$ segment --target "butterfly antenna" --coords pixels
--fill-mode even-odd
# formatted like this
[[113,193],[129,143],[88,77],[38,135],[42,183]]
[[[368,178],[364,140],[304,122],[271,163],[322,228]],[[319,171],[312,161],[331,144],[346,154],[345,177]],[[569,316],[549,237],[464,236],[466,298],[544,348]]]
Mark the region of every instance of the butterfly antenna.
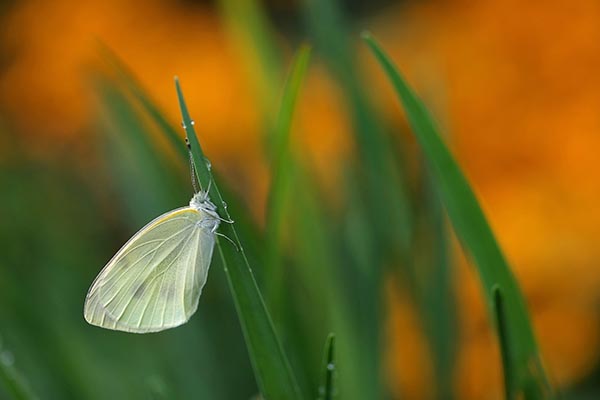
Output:
[[194,191],[195,194],[199,192],[198,183],[197,183],[195,167],[191,150],[191,146],[187,137],[186,136],[185,141],[186,145],[188,149],[190,168],[190,172],[192,184]]
[[224,238],[230,242],[235,248],[239,253],[240,249],[240,248],[232,239],[225,235],[218,232],[215,232],[215,235],[220,236]]
[[209,182],[207,186],[207,188],[205,192],[205,199],[208,199],[210,190],[211,189],[212,181],[212,176],[209,177]]

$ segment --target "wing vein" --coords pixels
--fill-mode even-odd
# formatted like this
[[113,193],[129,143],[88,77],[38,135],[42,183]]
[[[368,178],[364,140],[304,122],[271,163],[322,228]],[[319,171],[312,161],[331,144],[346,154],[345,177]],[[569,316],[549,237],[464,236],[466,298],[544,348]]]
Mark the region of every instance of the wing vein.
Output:
[[[178,260],[185,249],[190,240],[194,235],[192,234],[183,242],[176,246],[170,254],[178,249],[179,250],[176,256],[169,263],[165,268],[156,275],[152,277],[150,281],[145,283],[147,288],[149,286],[154,282],[154,280],[161,276],[165,276],[167,272],[172,266]],[[115,320],[120,321],[130,305],[132,301],[135,297],[133,295],[128,298],[126,303],[123,309]],[[144,284],[144,279],[142,279],[138,285],[136,291]],[[140,295],[136,300],[136,307],[142,297],[141,293]],[[164,323],[164,313],[166,309],[166,305],[163,309],[163,322],[160,324]],[[141,272],[131,283],[133,284],[141,274]],[[161,283],[161,288],[164,281],[164,277]],[[152,268],[156,270],[156,267]],[[165,256],[163,260],[167,257]],[[159,262],[157,265],[161,263]],[[109,314],[111,314],[109,310]]]
[[[106,293],[112,291],[122,278],[126,274],[127,270],[135,266],[140,262],[147,256],[152,253],[154,253],[151,258],[146,265],[146,267],[152,263],[158,251],[162,246],[173,238],[182,233],[186,230],[194,227],[194,225],[191,225],[182,229],[176,233],[163,240],[161,244],[146,253],[133,263],[122,270],[118,276],[112,279],[112,282],[110,287],[104,289]],[[125,281],[118,289],[114,291],[114,295],[107,301],[102,302],[104,307],[108,306],[121,292],[128,284],[135,282],[142,274],[145,270],[143,267],[140,272],[133,279]],[[170,252],[163,258],[166,258],[172,252]],[[106,282],[110,282],[107,279]],[[115,261],[118,262],[120,259]]]

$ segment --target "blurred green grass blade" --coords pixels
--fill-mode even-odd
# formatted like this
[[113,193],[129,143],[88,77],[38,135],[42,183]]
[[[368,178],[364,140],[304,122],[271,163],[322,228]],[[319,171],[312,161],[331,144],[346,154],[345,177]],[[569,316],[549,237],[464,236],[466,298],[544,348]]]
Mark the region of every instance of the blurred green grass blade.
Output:
[[179,203],[183,194],[181,177],[175,173],[148,133],[148,129],[143,123],[131,101],[109,80],[99,77],[96,81],[96,87],[106,119],[106,135],[102,136],[103,145],[106,149],[108,165],[112,170],[120,190],[124,193],[123,200],[126,204],[129,216],[133,217],[136,225],[145,223],[149,217],[159,214]]
[[281,296],[284,270],[281,261],[281,252],[282,248],[281,237],[286,204],[292,159],[290,148],[290,139],[292,119],[299,92],[308,67],[310,56],[310,47],[304,44],[298,51],[292,63],[284,89],[275,129],[273,133],[273,151],[271,169],[271,181],[267,211],[266,226],[266,252],[265,277],[267,300],[277,322],[279,311],[282,305]]
[[323,377],[323,382],[319,390],[319,400],[333,400],[335,393],[335,376],[336,372],[335,349],[335,335],[331,332],[327,339],[323,359],[323,369],[322,373]]
[[457,349],[457,322],[456,299],[454,285],[453,266],[449,243],[449,232],[447,228],[443,206],[439,199],[430,173],[423,165],[421,169],[423,173],[421,196],[416,200],[418,217],[421,221],[422,228],[417,230],[419,234],[415,239],[416,254],[413,272],[418,279],[418,303],[420,308],[431,350],[434,364],[434,375],[436,383],[436,397],[448,400],[454,397],[453,380],[453,373]]
[[510,352],[509,345],[506,334],[506,321],[503,297],[501,290],[497,285],[493,289],[494,309],[498,336],[502,361],[505,391],[505,398],[508,400],[513,400],[516,393],[510,372]]
[[10,394],[12,399],[17,400],[37,400],[38,398],[33,392],[23,376],[14,366],[14,356],[7,350],[3,350],[0,342],[0,382],[5,390]]
[[506,315],[506,338],[510,353],[507,357],[508,361],[508,372],[517,389],[529,398],[545,398],[550,396],[552,392],[544,372],[524,300],[516,281],[509,268],[470,186],[455,160],[439,135],[431,117],[425,107],[408,86],[392,62],[372,36],[365,32],[364,39],[390,80],[405,110],[409,122],[436,181],[440,195],[453,226],[463,245],[472,256],[479,271],[489,309],[493,313],[494,295],[494,286],[501,288],[504,295]]
[[[233,224],[222,223],[221,228],[222,232],[236,242],[238,249],[226,242],[223,247],[218,239],[217,243],[220,255],[228,280],[257,381],[260,391],[266,399],[301,399],[300,392],[295,378],[276,332],[272,321],[244,252]],[[185,130],[190,144],[198,179],[203,188],[207,188],[208,182],[212,180],[212,175],[196,136],[193,122],[190,117],[178,79],[175,82]],[[216,205],[220,216],[226,219],[231,219],[221,195],[214,180],[209,195]]]
[[225,21],[236,42],[238,42],[237,48],[242,54],[243,59],[242,65],[247,66],[248,71],[251,76],[249,80],[257,83],[259,92],[258,97],[265,118],[270,118],[272,114],[269,109],[277,98],[278,93],[273,82],[279,82],[283,77],[280,54],[272,27],[271,27],[262,2],[255,0],[219,0],[218,2]]
[[[323,336],[332,331],[341,332],[336,341],[340,361],[344,366],[344,373],[335,384],[340,398],[349,399],[375,399],[384,398],[381,394],[379,346],[376,338],[370,332],[376,332],[379,337],[379,308],[372,309],[371,304],[379,301],[380,291],[373,295],[369,291],[353,290],[355,286],[348,288],[349,283],[354,279],[352,254],[339,246],[342,237],[331,222],[329,213],[323,206],[313,179],[299,164],[293,169],[294,179],[291,192],[295,202],[295,210],[290,216],[292,242],[295,246],[293,253],[297,264],[294,271],[294,287],[302,288],[302,296],[298,313],[307,313],[305,324],[310,325],[304,336],[311,336],[313,345],[311,349],[320,347]],[[304,363],[313,372],[314,366],[322,360],[322,354],[315,350],[314,361]],[[321,382],[320,371],[316,371],[313,388]],[[362,275],[357,279],[370,285],[371,280]],[[310,350],[300,349],[306,353]]]
[[412,220],[411,205],[403,171],[395,167],[394,148],[383,124],[370,100],[358,67],[358,58],[352,45],[348,39],[351,28],[345,17],[341,0],[303,0],[308,25],[314,38],[315,52],[319,53],[326,62],[333,77],[340,84],[353,126],[352,132],[358,153],[359,161],[356,170],[365,187],[363,190],[368,199],[370,217],[373,221],[369,226],[371,236],[377,237],[379,250],[374,254],[377,258],[371,264],[371,268],[380,268],[385,262],[378,262],[392,252],[393,258],[400,252],[402,257],[409,249],[412,232]]
[[173,148],[184,158],[188,157],[187,149],[181,145],[181,138],[175,128],[170,124],[162,111],[157,107],[133,73],[114,51],[100,41],[99,45],[100,51],[104,58],[117,74],[119,79],[129,91],[139,102],[148,114],[156,123],[170,142]]
[[286,81],[281,101],[275,129],[273,136],[275,166],[280,166],[285,165],[285,162],[289,156],[289,145],[292,119],[300,89],[307,71],[310,58],[311,50],[310,46],[305,44],[300,47],[293,60]]

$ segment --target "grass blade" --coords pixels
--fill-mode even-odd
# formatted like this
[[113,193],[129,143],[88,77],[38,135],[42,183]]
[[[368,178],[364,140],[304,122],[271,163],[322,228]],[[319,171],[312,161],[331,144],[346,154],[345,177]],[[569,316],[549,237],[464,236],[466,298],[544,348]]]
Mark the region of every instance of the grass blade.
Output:
[[266,13],[264,5],[260,1],[254,0],[239,1],[235,0],[219,0],[217,3],[228,31],[231,35],[234,44],[242,57],[242,65],[246,66],[246,71],[251,81],[257,85],[259,104],[266,118],[270,119],[272,113],[268,111],[276,99],[278,94],[274,82],[279,82],[283,77],[283,70],[281,66],[281,53],[274,35],[274,29],[270,23],[270,17]]
[[436,391],[436,397],[448,400],[452,399],[454,394],[452,373],[454,369],[457,347],[457,319],[453,263],[449,243],[449,236],[443,207],[429,173],[423,167],[422,187],[417,198],[415,210],[417,223],[415,231],[413,265],[408,270],[415,286],[414,293],[425,328],[425,333],[430,345]]
[[430,168],[449,217],[459,238],[474,260],[480,275],[489,309],[493,310],[495,286],[503,291],[506,314],[506,340],[509,346],[507,373],[518,391],[528,398],[548,398],[552,392],[543,369],[523,297],[470,186],[455,160],[439,135],[431,117],[423,104],[411,90],[389,58],[371,35],[367,33],[362,36],[390,80],[403,106],[412,129],[419,143]]
[[150,98],[134,74],[130,69],[114,51],[103,43],[99,41],[99,49],[101,54],[108,63],[117,74],[119,79],[130,92],[139,102],[145,110],[153,119],[167,138],[174,149],[185,158],[189,157],[187,151],[181,144],[181,140],[180,136],[161,111]]
[[506,335],[506,320],[504,306],[503,296],[500,289],[497,285],[493,290],[494,308],[498,335],[500,346],[504,377],[505,391],[505,399],[510,400],[515,399],[514,392],[515,394],[514,383],[511,379],[512,378],[509,369],[509,357],[510,353],[509,346]]
[[290,150],[290,136],[293,113],[303,80],[307,70],[310,56],[310,47],[304,45],[300,49],[294,59],[287,79],[275,128],[272,142],[273,146],[272,167],[272,178],[270,190],[265,231],[267,235],[266,263],[265,267],[266,291],[269,306],[275,312],[274,316],[277,321],[279,313],[276,309],[281,307],[281,296],[284,270],[281,261],[281,252],[282,246],[280,242],[286,203],[292,157]]
[[396,257],[399,251],[404,258],[409,247],[412,233],[412,212],[404,172],[395,166],[394,148],[384,125],[368,95],[358,65],[358,56],[348,38],[352,29],[349,22],[345,17],[341,1],[304,0],[307,24],[314,39],[315,51],[322,56],[333,77],[340,85],[353,127],[352,132],[358,153],[359,160],[355,171],[364,185],[363,191],[370,206],[368,210],[373,221],[369,226],[371,236],[378,238],[379,250],[374,254],[377,258],[371,264],[372,269],[378,268],[388,263],[384,260],[389,255]]
[[335,358],[335,335],[331,332],[326,341],[323,363],[323,383],[319,390],[319,400],[333,400],[335,393],[335,375],[336,371]]
[[[103,120],[104,130],[107,134],[103,135],[101,144],[105,151],[109,166],[115,177],[119,189],[126,194],[123,198],[126,203],[127,214],[134,219],[135,225],[142,224],[151,216],[156,215],[162,211],[178,203],[178,199],[187,197],[182,189],[183,179],[173,171],[167,160],[151,139],[146,128],[132,104],[121,90],[103,77],[98,77],[95,82],[98,95],[104,116]],[[152,196],[147,195],[152,192]]]
[[[235,249],[229,243],[222,247],[217,239],[220,256],[224,267],[248,349],[258,385],[265,399],[301,399],[300,391],[269,314],[233,224],[222,224],[222,232],[235,241],[239,249]],[[198,179],[203,188],[207,188],[208,183],[213,180],[211,172],[196,136],[193,122],[190,117],[178,79],[175,82],[185,130],[190,144]],[[210,192],[211,197],[217,206],[219,214],[226,219],[231,219],[221,195],[214,180]]]

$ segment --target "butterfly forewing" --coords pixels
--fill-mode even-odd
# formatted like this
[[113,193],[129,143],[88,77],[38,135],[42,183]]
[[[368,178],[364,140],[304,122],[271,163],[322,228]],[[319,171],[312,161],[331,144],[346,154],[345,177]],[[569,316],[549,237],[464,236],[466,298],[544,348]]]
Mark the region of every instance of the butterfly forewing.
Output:
[[214,246],[214,233],[202,227],[201,220],[207,217],[203,211],[190,208],[182,208],[165,214],[157,218],[137,233],[131,240],[126,243],[100,273],[89,290],[84,308],[85,319],[91,324],[110,329],[141,333],[158,331],[177,326],[186,322],[196,310],[200,294],[206,280]]

